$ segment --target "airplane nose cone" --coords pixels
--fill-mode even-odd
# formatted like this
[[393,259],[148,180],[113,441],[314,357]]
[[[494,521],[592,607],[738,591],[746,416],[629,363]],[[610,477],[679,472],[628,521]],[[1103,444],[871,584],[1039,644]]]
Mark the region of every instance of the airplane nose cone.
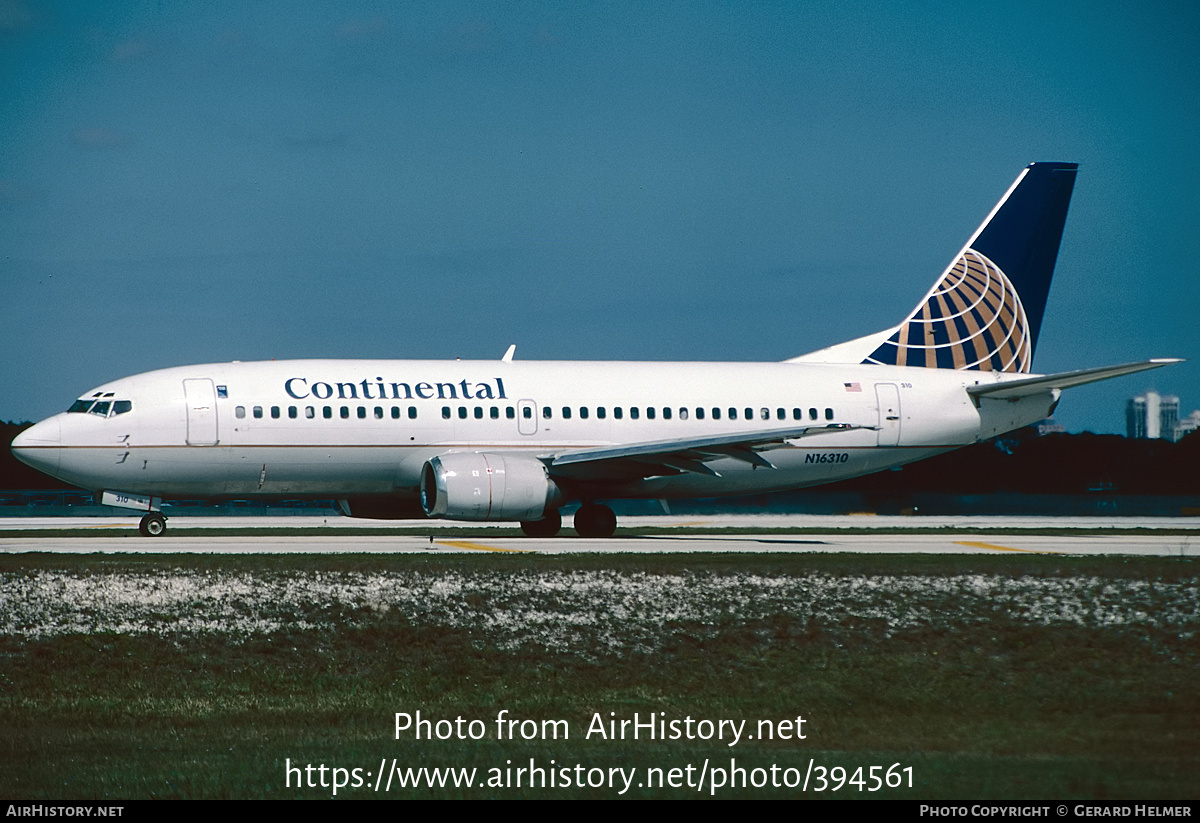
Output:
[[12,452],[18,459],[36,469],[52,474],[58,469],[60,460],[61,434],[60,419],[56,416],[39,423],[21,432],[12,442]]

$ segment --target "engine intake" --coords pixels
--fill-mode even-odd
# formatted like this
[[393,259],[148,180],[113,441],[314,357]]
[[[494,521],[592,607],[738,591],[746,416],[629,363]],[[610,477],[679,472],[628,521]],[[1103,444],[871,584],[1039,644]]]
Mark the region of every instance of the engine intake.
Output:
[[461,520],[538,520],[550,509],[562,504],[563,494],[542,462],[532,457],[486,453],[458,453],[438,456],[426,462],[422,470],[421,489],[421,505],[428,516]]

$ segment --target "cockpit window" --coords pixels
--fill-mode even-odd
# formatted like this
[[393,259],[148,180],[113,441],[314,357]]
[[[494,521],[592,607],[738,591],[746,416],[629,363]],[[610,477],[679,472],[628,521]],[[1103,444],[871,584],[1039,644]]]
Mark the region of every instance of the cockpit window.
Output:
[[91,413],[103,417],[113,416],[130,412],[132,408],[132,401],[124,400],[102,400],[98,401],[94,398],[76,400],[68,410],[68,413]]

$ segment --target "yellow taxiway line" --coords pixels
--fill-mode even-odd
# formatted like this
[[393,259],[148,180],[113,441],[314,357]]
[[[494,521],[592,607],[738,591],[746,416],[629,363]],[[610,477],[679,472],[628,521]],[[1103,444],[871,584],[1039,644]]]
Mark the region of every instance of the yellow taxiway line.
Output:
[[455,548],[477,551],[482,551],[508,553],[530,553],[530,550],[513,549],[483,545],[483,544],[462,541],[440,540],[436,540],[435,545],[443,545]]
[[1048,550],[1033,550],[1002,546],[983,542],[963,541],[953,541],[958,545],[1000,551],[1035,553],[1062,553]]

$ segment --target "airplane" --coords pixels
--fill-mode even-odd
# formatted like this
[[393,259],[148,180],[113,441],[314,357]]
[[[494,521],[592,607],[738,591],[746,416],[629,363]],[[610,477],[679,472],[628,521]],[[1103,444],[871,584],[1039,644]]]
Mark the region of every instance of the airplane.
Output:
[[208,364],[164,369],[108,382],[20,434],[11,444],[16,457],[49,475],[96,492],[101,503],[145,511],[138,528],[147,537],[166,533],[163,498],[243,498],[336,499],[345,516],[373,518],[425,517],[467,521],[518,521],[527,536],[554,536],[562,528],[561,508],[578,501],[573,526],[580,537],[609,538],[616,530],[616,514],[600,500],[697,498],[795,489],[877,472],[999,435],[1052,415],[1063,389],[1182,361],[1168,358],[1047,375],[1032,374],[1031,368],[1078,164],[1038,162],[1027,166],[913,311],[892,328],[778,363],[518,361],[512,345],[500,360],[307,360]]

